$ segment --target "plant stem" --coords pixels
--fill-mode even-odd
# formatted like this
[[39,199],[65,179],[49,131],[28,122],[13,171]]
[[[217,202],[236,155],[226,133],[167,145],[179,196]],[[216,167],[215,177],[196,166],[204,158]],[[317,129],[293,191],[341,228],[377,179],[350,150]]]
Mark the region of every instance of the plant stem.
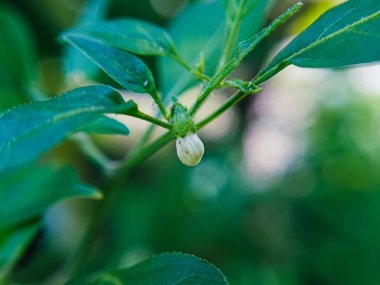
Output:
[[209,81],[212,79],[208,76],[200,72],[196,69],[195,69],[187,63],[185,59],[177,53],[176,55],[172,57],[173,59],[174,60],[196,77],[201,80]]
[[[115,181],[109,184],[113,185],[119,185],[125,180],[124,174],[129,171],[135,166],[141,162],[148,158],[159,150],[168,143],[173,140],[172,134],[169,132],[164,134],[150,144],[133,153],[131,157],[123,164],[121,166],[115,175],[115,177],[111,180]],[[113,188],[115,187],[110,187]]]
[[198,110],[203,103],[217,86],[234,70],[235,66],[231,60],[226,66],[224,66],[222,70],[215,75],[202,91],[200,95],[197,99],[197,100],[190,110],[190,114],[191,116],[195,115]]
[[169,121],[169,117],[165,107],[163,103],[156,90],[155,90],[150,93],[150,94],[158,106],[162,114],[167,121]]
[[245,3],[245,0],[241,0],[237,9],[237,12],[229,26],[227,38],[225,45],[225,46],[221,60],[219,66],[220,70],[230,59],[232,53],[235,46],[235,43],[237,39],[240,28],[241,20],[241,10]]
[[241,100],[248,95],[240,91],[238,91],[232,96],[220,107],[214,112],[197,124],[197,129],[201,129],[202,128],[211,122],[231,107],[238,103]]
[[211,93],[242,61],[259,43],[273,32],[279,25],[283,23],[297,12],[303,5],[300,1],[277,18],[269,25],[252,38],[239,44],[240,50],[233,58],[224,65],[219,72],[215,75],[204,89],[191,109],[189,114],[194,115],[203,103],[208,97]]
[[250,93],[244,93],[243,91],[239,90],[233,95],[221,106],[214,112],[197,124],[197,129],[201,129],[202,128],[214,120],[230,108],[238,103],[248,95],[250,95]]
[[230,31],[230,35],[226,43],[225,49],[223,53],[223,55],[220,66],[223,66],[230,58],[233,51],[234,47],[238,34],[240,27],[240,22],[238,21],[234,21],[231,27]]
[[144,120],[150,122],[154,124],[170,130],[171,129],[171,125],[170,124],[157,119],[146,114],[140,111],[136,111],[138,112],[134,112],[126,115],[130,116]]
[[115,167],[114,162],[110,159],[101,151],[88,134],[81,132],[82,133],[77,133],[73,135],[72,135],[70,139],[87,155],[89,159],[97,165],[102,171],[105,175],[109,175],[111,172]]

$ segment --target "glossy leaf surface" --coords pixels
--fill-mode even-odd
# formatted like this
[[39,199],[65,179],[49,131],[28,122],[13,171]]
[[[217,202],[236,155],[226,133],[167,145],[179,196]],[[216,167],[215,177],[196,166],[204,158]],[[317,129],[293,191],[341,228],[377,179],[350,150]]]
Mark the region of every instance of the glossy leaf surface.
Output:
[[103,113],[125,113],[136,108],[136,104],[131,101],[126,103],[115,89],[105,85],[93,85],[75,89],[48,100],[21,105],[8,110],[0,114],[0,133],[2,134],[0,138],[0,171],[8,170],[21,165],[34,159],[43,152],[48,150],[60,142],[68,135],[90,122],[99,118]]
[[87,27],[76,29],[72,32],[95,40],[102,41],[112,46],[134,53],[142,55],[156,55],[160,56],[169,55],[176,55],[175,47],[172,40],[167,32],[159,26],[140,20],[127,18],[113,20],[103,21]]
[[123,87],[131,92],[155,94],[156,90],[155,84],[152,73],[142,60],[132,54],[110,46],[102,42],[76,34],[65,34],[64,39],[77,48],[96,63],[102,70]]
[[115,119],[105,116],[101,116],[100,118],[88,124],[80,129],[80,131],[93,134],[108,134],[125,135],[129,135],[129,130],[127,126],[120,122]]
[[302,67],[321,68],[339,68],[359,64],[372,62],[380,60],[380,2],[371,0],[351,0],[340,5],[328,11],[324,14],[280,52],[262,72],[257,76],[257,83],[260,83],[268,79],[286,67],[291,64]]

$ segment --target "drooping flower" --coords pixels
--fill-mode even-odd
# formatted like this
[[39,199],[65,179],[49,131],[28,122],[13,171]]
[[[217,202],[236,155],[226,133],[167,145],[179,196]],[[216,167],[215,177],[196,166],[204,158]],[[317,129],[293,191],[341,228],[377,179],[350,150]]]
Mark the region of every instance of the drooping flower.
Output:
[[188,166],[196,166],[201,160],[203,156],[204,152],[204,146],[202,142],[196,133],[190,133],[184,138],[178,137],[176,140],[176,144],[177,154],[182,163]]
[[185,107],[179,103],[175,103],[172,108],[172,133],[176,140],[176,144],[177,154],[182,163],[188,166],[196,166],[201,160],[203,156],[204,152],[204,146],[202,142],[198,136],[196,126],[192,118]]

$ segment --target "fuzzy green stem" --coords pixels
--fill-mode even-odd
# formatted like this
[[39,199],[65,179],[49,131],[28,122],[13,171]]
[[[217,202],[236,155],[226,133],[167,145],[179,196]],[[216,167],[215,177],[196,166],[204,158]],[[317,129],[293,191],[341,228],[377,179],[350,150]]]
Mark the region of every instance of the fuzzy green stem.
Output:
[[197,99],[197,100],[190,110],[190,115],[195,115],[195,114],[214,89],[216,89],[223,80],[233,71],[235,67],[233,63],[229,62],[218,74],[211,79],[211,80],[202,91],[200,95]]
[[171,125],[170,124],[157,119],[146,114],[140,111],[136,111],[138,112],[134,112],[126,115],[130,116],[144,120],[148,122],[150,122],[154,124],[170,130],[171,129]]
[[189,71],[189,72],[200,80],[209,81],[211,80],[211,78],[205,74],[204,74],[200,72],[196,69],[189,65],[183,57],[177,53],[176,55],[171,58],[174,60],[184,68]]
[[277,18],[268,26],[256,35],[250,39],[244,42],[240,43],[240,51],[231,60],[227,62],[219,72],[215,75],[204,89],[191,109],[189,114],[194,115],[198,110],[214,89],[226,78],[257,45],[264,39],[270,35],[279,25],[283,23],[297,12],[303,5],[300,1]]
[[88,157],[91,161],[97,165],[105,175],[108,175],[113,168],[114,167],[113,162],[113,161],[106,156],[98,147],[94,142],[90,136],[85,133],[77,133],[73,135],[70,138]]
[[223,53],[223,55],[220,66],[223,66],[230,58],[233,51],[234,47],[238,34],[240,27],[240,22],[238,21],[234,21],[231,27],[230,31],[230,35],[227,40],[225,49]]
[[245,0],[242,0],[239,5],[240,5],[237,10],[237,14],[234,17],[228,28],[227,39],[225,43],[225,47],[223,53],[219,66],[220,70],[230,59],[232,53],[235,46],[235,43],[237,39],[241,24],[241,7],[245,4]]
[[199,130],[214,120],[230,108],[235,105],[244,98],[248,94],[244,94],[242,91],[238,91],[232,96],[219,108],[196,125]]
[[197,128],[200,129],[202,128],[214,120],[226,111],[238,103],[242,100],[247,96],[251,94],[249,93],[244,93],[244,92],[240,90],[233,95],[221,106],[215,111],[200,122],[197,124]]
[[159,108],[162,114],[167,121],[169,121],[169,117],[165,107],[163,103],[156,90],[155,90],[150,93],[150,94],[155,102]]

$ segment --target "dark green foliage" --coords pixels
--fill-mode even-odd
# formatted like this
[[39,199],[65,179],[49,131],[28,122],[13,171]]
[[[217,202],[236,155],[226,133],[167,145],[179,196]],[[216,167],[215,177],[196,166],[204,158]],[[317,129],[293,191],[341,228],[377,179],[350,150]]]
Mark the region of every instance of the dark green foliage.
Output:
[[379,43],[380,31],[380,2],[369,0],[358,0],[354,1],[348,1],[330,10],[324,14],[315,22],[295,39],[282,51],[275,57],[272,61],[258,76],[258,82],[265,81],[290,64],[293,64],[301,67],[324,68],[335,68],[376,61],[380,60],[380,47]]
[[80,183],[70,169],[66,167],[61,168],[43,167],[37,167],[34,165],[19,169],[5,176],[1,175],[0,190],[0,200],[3,206],[0,210],[0,219],[2,222],[0,225],[0,230],[10,228],[29,220],[34,217],[40,214],[53,204],[65,198],[79,197],[99,199],[103,196],[100,192],[90,186]]
[[4,171],[21,165],[34,159],[43,152],[51,148],[57,144],[68,135],[74,132],[79,128],[98,118],[101,114],[114,112],[117,113],[126,113],[136,107],[133,102],[126,103],[115,89],[104,85],[94,85],[75,89],[49,100],[21,105],[8,110],[0,115],[0,131],[2,135],[0,138],[0,170]]

